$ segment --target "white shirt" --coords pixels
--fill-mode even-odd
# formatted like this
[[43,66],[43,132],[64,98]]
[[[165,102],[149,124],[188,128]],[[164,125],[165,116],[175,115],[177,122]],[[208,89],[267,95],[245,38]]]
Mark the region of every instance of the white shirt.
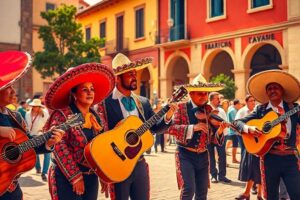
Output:
[[[220,117],[227,122],[228,122],[227,114],[226,113],[224,109],[220,107],[215,107],[211,104],[210,104],[213,109],[218,111],[218,116]],[[227,128],[225,128],[223,132],[224,136],[225,136],[229,133],[229,129]]]
[[35,116],[32,116],[31,114],[31,110],[27,111],[25,116],[25,120],[27,124],[28,130],[29,130],[31,135],[36,136],[43,134],[42,130],[49,117],[49,114],[47,110],[46,109],[42,109],[43,113],[44,116],[40,115],[37,116],[35,120]]
[[[291,123],[290,116],[287,120],[286,126],[287,130],[286,130],[287,132],[286,137],[289,138],[291,131],[292,125],[291,127]],[[278,108],[273,106],[270,102],[269,102],[266,108],[266,109],[273,108],[271,109],[277,113],[279,113]],[[284,109],[283,102],[282,100],[281,103],[277,106],[279,106]]]
[[[139,116],[138,110],[136,106],[133,111],[130,111],[130,112],[126,110],[122,102],[121,101],[123,97],[127,97],[125,96],[115,87],[112,94],[112,99],[118,100],[119,102],[123,117],[126,118],[131,115]],[[132,93],[130,96],[132,97]]]
[[235,120],[243,118],[250,114],[252,111],[251,112],[247,106],[246,104],[245,106],[238,110],[236,116],[235,115]]

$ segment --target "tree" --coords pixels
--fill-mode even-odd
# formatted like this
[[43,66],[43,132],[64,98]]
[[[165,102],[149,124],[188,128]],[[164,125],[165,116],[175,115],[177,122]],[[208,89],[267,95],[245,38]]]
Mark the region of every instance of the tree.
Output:
[[43,77],[47,77],[52,76],[56,73],[60,75],[64,73],[68,68],[77,66],[84,63],[91,62],[100,62],[100,55],[98,49],[100,45],[100,40],[96,38],[92,38],[92,39],[86,42],[83,41],[83,35],[81,29],[81,25],[75,22],[76,7],[72,6],[62,5],[63,6],[55,10],[50,10],[47,12],[42,12],[41,17],[47,21],[47,25],[39,27],[39,38],[43,40],[44,46],[44,51],[36,52],[33,64],[37,70],[41,73]]
[[226,86],[225,87],[224,89],[219,92],[224,95],[224,98],[231,100],[235,98],[235,91],[237,90],[237,86],[236,88],[234,80],[230,77],[226,75],[221,73],[222,74],[220,74],[216,76],[211,78],[211,82],[218,83],[222,83]]

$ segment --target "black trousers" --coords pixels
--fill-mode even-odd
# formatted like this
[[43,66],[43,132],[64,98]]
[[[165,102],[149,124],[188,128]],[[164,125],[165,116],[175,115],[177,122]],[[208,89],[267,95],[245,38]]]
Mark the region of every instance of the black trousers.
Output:
[[296,156],[292,155],[281,156],[272,154],[267,154],[264,159],[265,177],[266,181],[266,185],[267,199],[270,200],[279,200],[279,190],[280,178],[282,178],[287,190],[291,200],[300,200],[300,172],[299,170]]
[[149,180],[148,165],[145,160],[146,159],[142,159],[142,160],[138,162],[130,176],[125,180],[122,182],[114,184],[114,188],[116,200],[128,200],[129,196],[131,200],[149,200],[150,184]]
[[[212,177],[216,177],[216,179],[218,175],[219,178],[224,178],[226,175],[226,157],[225,144],[224,142],[221,146],[214,144],[210,144],[209,143],[208,148],[210,159],[210,173]],[[219,172],[216,167],[215,153],[215,149],[217,150],[218,156],[218,164]]]
[[195,200],[206,200],[208,191],[208,179],[209,181],[208,168],[209,163],[208,158],[208,152],[198,153],[191,152],[183,148],[178,147],[179,155],[180,168],[183,180],[183,187],[181,191],[181,200],[192,200],[195,195]]
[[23,194],[19,185],[18,183],[18,185],[14,191],[12,192],[8,192],[4,193],[1,197],[0,195],[0,200],[22,200]]
[[84,181],[85,191],[83,195],[78,195],[74,192],[73,191],[73,187],[72,185],[58,167],[56,167],[55,170],[55,178],[56,182],[58,199],[61,200],[65,200],[69,199],[76,200],[96,200],[98,195],[99,183],[97,175],[93,174],[89,175],[83,175]]

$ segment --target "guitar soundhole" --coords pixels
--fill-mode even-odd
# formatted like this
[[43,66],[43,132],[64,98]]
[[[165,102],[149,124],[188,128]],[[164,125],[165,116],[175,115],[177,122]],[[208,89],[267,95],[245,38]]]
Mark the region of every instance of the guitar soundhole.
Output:
[[265,133],[269,133],[272,128],[272,126],[270,122],[266,122],[263,126],[262,131]]
[[7,144],[4,148],[4,160],[5,160],[10,163],[15,163],[19,161],[21,157],[20,151],[19,150],[16,146],[15,144],[11,145]]
[[126,136],[126,140],[129,145],[134,145],[138,143],[139,139],[139,137],[135,132],[131,131],[132,132],[128,132]]

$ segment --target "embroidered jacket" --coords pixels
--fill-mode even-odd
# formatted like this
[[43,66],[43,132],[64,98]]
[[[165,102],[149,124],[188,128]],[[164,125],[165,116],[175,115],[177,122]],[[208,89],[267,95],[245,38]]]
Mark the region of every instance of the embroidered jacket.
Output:
[[[213,131],[216,131],[216,129],[211,127],[213,126],[209,122],[208,126],[209,130],[209,134],[201,131],[199,132],[195,132],[192,137],[191,139],[186,139],[189,125],[197,124],[198,122],[197,118],[196,118],[194,113],[193,108],[191,101],[190,101],[186,103],[182,103],[178,104],[178,110],[174,113],[172,124],[169,129],[169,134],[174,135],[176,138],[178,146],[193,148],[198,151],[204,151],[207,149],[207,145],[210,143],[213,138],[211,137],[216,137],[216,141],[218,141],[218,144],[221,144],[224,138],[222,133],[222,137],[217,137],[217,134],[212,134]],[[205,113],[207,113],[207,117],[205,121],[209,121],[208,116],[208,115],[212,110],[210,106],[207,105],[203,108],[205,109]]]
[[[55,164],[57,165],[66,177],[71,184],[75,183],[79,180],[83,178],[82,172],[80,170],[78,164],[80,164],[84,166],[88,166],[83,154],[84,152],[84,148],[88,142],[88,141],[82,129],[76,127],[68,129],[59,143],[56,144],[53,152]],[[67,117],[72,114],[74,114],[70,107],[69,108],[54,111],[45,126],[45,129],[48,129],[52,127],[60,124],[66,121]],[[102,120],[101,120],[94,110],[90,110],[96,117],[99,124],[101,125]],[[96,135],[100,133],[95,133]]]

